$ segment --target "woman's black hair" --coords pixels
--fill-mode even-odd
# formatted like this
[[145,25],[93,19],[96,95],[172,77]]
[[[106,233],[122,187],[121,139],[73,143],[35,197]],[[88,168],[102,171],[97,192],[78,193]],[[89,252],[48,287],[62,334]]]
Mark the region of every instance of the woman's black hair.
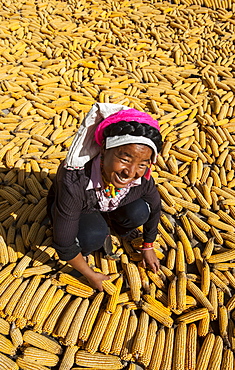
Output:
[[104,135],[105,139],[107,137],[120,136],[128,134],[135,136],[143,136],[152,140],[155,145],[156,145],[158,152],[160,152],[163,144],[162,139],[162,137],[160,133],[156,128],[144,123],[140,123],[135,121],[125,122],[127,121],[120,121],[116,123],[113,123],[105,128],[104,131]]

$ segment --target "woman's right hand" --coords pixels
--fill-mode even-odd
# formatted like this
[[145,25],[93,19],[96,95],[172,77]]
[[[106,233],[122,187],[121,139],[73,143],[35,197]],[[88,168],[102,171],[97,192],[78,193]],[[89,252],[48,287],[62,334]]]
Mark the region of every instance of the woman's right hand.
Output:
[[90,277],[86,277],[89,283],[93,289],[98,289],[99,291],[103,291],[102,281],[103,282],[105,280],[109,280],[110,278],[110,277],[101,273],[97,272],[92,272],[94,273],[89,276]]
[[76,257],[69,261],[67,261],[70,265],[78,271],[85,276],[88,281],[93,289],[98,289],[99,291],[103,291],[102,282],[104,280],[108,280],[110,277],[103,274],[102,273],[93,271],[84,259],[81,253],[79,253]]

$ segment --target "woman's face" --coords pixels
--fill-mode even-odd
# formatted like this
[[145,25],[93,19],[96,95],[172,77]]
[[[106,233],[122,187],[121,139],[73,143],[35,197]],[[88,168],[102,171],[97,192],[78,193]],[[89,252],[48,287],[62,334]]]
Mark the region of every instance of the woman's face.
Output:
[[133,181],[144,175],[147,167],[151,163],[152,149],[146,145],[138,144],[128,144],[124,145],[110,149],[103,149],[102,152],[104,157],[103,166],[103,172],[106,180],[112,183],[115,187],[120,188],[126,187],[129,183]]

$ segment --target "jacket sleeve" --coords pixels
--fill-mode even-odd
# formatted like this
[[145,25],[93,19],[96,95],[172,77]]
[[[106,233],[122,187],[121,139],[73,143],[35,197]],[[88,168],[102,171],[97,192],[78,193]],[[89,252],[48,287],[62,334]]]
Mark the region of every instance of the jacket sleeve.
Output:
[[142,199],[146,202],[147,202],[150,208],[150,215],[148,220],[143,226],[143,238],[145,242],[152,242],[156,239],[157,231],[157,227],[159,222],[161,209],[161,201],[159,193],[154,182],[153,178],[151,177],[149,181],[146,181],[144,194],[142,195]]
[[77,171],[70,171],[60,167],[59,171],[55,180],[55,193],[54,202],[51,208],[51,212],[53,227],[53,245],[61,259],[67,261],[73,258],[82,251],[77,238],[80,214],[82,209],[83,201],[82,193],[84,192],[84,187],[81,180],[81,176],[77,176]]

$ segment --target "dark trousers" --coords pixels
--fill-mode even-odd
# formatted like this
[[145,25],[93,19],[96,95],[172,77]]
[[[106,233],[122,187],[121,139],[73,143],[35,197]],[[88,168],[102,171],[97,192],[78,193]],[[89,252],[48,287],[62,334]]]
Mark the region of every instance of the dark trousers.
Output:
[[149,211],[149,207],[143,199],[139,199],[135,201],[110,212],[103,212],[95,211],[91,213],[82,213],[80,217],[79,226],[79,231],[77,237],[82,250],[82,255],[87,255],[96,250],[100,249],[103,245],[105,239],[109,233],[109,226],[120,236],[126,236],[134,229],[139,226],[144,224],[148,220],[150,212]]

